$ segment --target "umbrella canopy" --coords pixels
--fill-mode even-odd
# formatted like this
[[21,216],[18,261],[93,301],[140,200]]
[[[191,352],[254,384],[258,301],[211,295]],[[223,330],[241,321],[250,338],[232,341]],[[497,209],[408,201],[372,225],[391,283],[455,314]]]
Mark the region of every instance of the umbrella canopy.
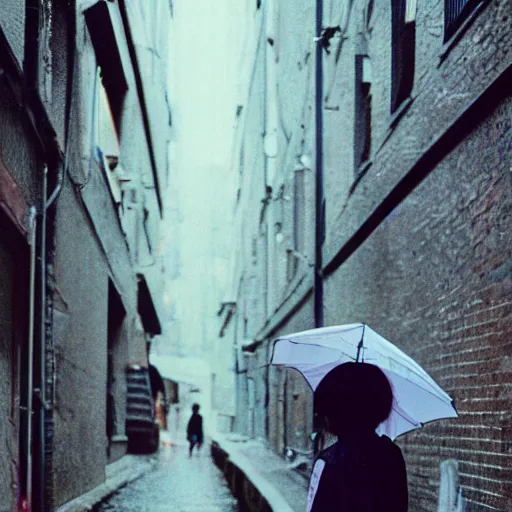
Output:
[[393,439],[402,434],[420,427],[425,423],[440,419],[458,417],[452,399],[437,384],[420,365],[398,348],[364,324],[359,323],[308,330],[275,339],[271,364],[284,366],[298,370],[305,378],[314,391],[324,376],[335,367],[347,362],[359,362],[373,364],[382,370],[391,384],[394,396],[392,412],[387,420],[379,425],[377,432]]

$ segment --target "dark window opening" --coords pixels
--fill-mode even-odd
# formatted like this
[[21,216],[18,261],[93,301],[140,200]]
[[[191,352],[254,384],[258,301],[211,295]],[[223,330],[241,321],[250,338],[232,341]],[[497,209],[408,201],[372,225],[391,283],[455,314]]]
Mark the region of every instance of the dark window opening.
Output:
[[121,328],[126,313],[119,295],[113,283],[109,279],[108,290],[108,315],[107,338],[107,377],[106,400],[106,424],[107,446],[107,457],[111,454],[112,439],[119,431],[119,425],[117,419],[116,405],[118,392],[116,382],[116,376],[119,372],[120,361],[119,360],[119,346],[121,339]]
[[391,113],[395,112],[400,105],[409,97],[412,91],[414,80],[415,56],[415,18],[416,4],[415,0],[392,0],[392,67],[391,78],[392,82],[391,87]]
[[356,86],[355,91],[355,123],[354,160],[355,172],[358,173],[361,166],[370,159],[371,153],[371,128],[372,106],[371,83],[371,62],[368,56],[361,55],[357,55],[355,65]]
[[[50,108],[52,117],[59,137],[64,141],[68,139],[67,130],[69,126],[69,113],[71,102],[73,79],[73,49],[75,33],[74,21],[75,17],[73,8],[64,0],[55,0],[52,6],[50,47],[52,58],[51,66],[52,72],[51,84],[52,88],[51,95],[52,99]],[[58,100],[65,98],[65,103]]]
[[101,77],[108,99],[114,122],[118,134],[120,133],[121,119],[123,108],[123,104],[128,87],[116,38],[112,20],[110,14],[108,2],[99,1],[84,12],[88,29],[90,34],[92,43],[94,47],[97,63],[101,71]]
[[119,136],[120,131],[123,108],[124,101],[127,89],[113,79],[107,70],[100,68],[102,82],[106,92],[110,109],[116,130]]
[[370,159],[371,145],[371,124],[372,102],[370,87],[372,84],[363,82],[362,84],[362,88],[364,119],[364,129],[363,144],[361,156],[361,163],[365,162]]
[[257,9],[259,9],[261,6],[262,1],[261,0],[257,0],[256,5],[257,5]]
[[298,266],[298,259],[294,252],[294,251],[290,250],[290,248],[287,252],[287,279],[288,281],[292,281],[296,275],[297,274]]
[[240,150],[239,165],[239,174],[242,175],[244,171],[245,159],[245,147],[243,143]]
[[477,6],[481,0],[445,0],[444,21],[444,40],[447,41],[459,28]]
[[293,223],[294,221],[293,238],[294,250],[299,253],[303,253],[305,249],[305,171],[301,169],[294,172],[294,194]]
[[25,40],[24,51],[23,70],[26,84],[29,89],[36,89],[37,85],[39,69],[39,43],[41,16],[41,9],[38,0],[27,0],[26,5],[25,34],[24,32]]
[[256,236],[253,236],[252,239],[251,251],[252,263],[254,265],[256,265],[258,260],[258,240]]

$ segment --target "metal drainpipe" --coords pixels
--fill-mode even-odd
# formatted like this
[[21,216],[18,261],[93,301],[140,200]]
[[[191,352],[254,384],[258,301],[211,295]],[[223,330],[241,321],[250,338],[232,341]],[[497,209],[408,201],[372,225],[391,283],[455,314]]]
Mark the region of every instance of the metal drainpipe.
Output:
[[316,147],[315,164],[316,172],[315,179],[315,253],[314,294],[314,313],[315,327],[322,327],[324,323],[323,300],[323,277],[322,248],[324,240],[325,221],[324,212],[323,167],[323,52],[323,48],[321,42],[323,18],[323,0],[317,0],[316,7],[316,48],[315,71],[315,119]]
[[32,431],[33,397],[33,362],[34,340],[34,325],[35,303],[35,276],[36,254],[36,232],[37,228],[36,213],[35,207],[32,207],[30,213],[30,225],[31,229],[30,236],[30,256],[29,295],[29,321],[28,344],[28,357],[27,410],[27,437],[26,441],[27,457],[26,480],[26,498],[28,506],[32,508]]
[[[317,0],[316,7],[316,25],[315,30],[316,34],[315,73],[315,170],[315,255],[314,278],[314,320],[316,328],[324,326],[323,299],[323,276],[322,249],[324,238],[325,222],[324,213],[323,167],[323,49],[321,42],[323,19],[323,0]],[[313,430],[317,431],[317,435],[323,436],[320,417],[319,419],[313,410]],[[315,457],[322,448],[316,437],[313,441],[313,450]]]
[[46,312],[46,244],[47,196],[48,174],[48,168],[45,164],[43,176],[43,185],[41,225],[40,244],[40,355],[40,378],[38,394],[39,396],[39,427],[40,431],[39,436],[40,441],[39,452],[39,469],[38,473],[39,483],[39,509],[41,512],[45,510],[45,489],[46,463],[45,459],[46,441],[46,430],[45,426],[46,416],[46,340],[45,332]]

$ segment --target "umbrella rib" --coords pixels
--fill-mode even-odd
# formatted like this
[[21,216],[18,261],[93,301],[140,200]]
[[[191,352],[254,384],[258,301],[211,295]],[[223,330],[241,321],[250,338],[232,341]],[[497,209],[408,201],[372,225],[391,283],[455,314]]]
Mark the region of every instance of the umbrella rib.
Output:
[[393,411],[400,416],[405,420],[412,424],[416,425],[417,426],[421,426],[423,422],[417,421],[415,420],[404,411],[401,407],[397,408],[393,407]]
[[[339,351],[339,348],[327,347],[318,343],[308,342],[300,342],[285,338],[281,338],[275,341],[274,348],[277,341],[282,341],[284,340],[288,342],[296,345],[307,346],[313,346],[329,350]],[[351,343],[347,341],[340,336],[340,339],[345,343],[349,345],[354,348],[356,347]],[[274,357],[274,353],[273,351],[272,358]],[[351,356],[346,356],[349,357]]]
[[[396,359],[392,359],[393,363],[402,367],[409,371],[416,376],[426,383],[429,387],[433,387],[432,383],[444,393],[449,398],[447,394],[418,363],[408,356],[421,372],[416,373],[415,369],[410,368],[405,364]],[[383,358],[389,358],[389,357],[376,348],[372,347],[367,349],[373,351],[377,354]],[[428,379],[423,375],[424,372]],[[406,354],[401,351],[405,356]],[[429,379],[431,379],[431,383]]]
[[[423,387],[416,383],[411,380],[407,379],[407,378],[395,373],[395,375],[405,380],[410,384],[422,390],[439,400],[448,405],[452,405],[453,401],[445,391],[440,388],[444,395],[446,395],[447,399],[443,396],[441,396],[430,389]],[[394,373],[390,370],[383,369],[384,373],[389,372]]]
[[[434,380],[431,382],[427,379],[420,373],[417,373],[412,369],[403,363],[397,360],[393,359],[394,363],[409,371],[416,376],[422,380],[426,384],[433,389],[432,382],[439,390],[445,394],[447,398],[451,400],[450,398]],[[290,343],[297,345],[305,345],[314,346],[325,349],[330,350],[340,350],[335,348],[330,347],[326,347],[320,344],[311,342],[300,342],[296,341],[286,338],[281,338],[275,341],[285,340]],[[362,349],[371,350],[383,358],[389,358],[379,350],[375,348],[364,347]],[[356,347],[353,344],[346,340],[339,334],[339,338],[345,343],[354,348]],[[347,354],[346,356],[352,360],[357,361],[357,358],[352,357]],[[419,365],[417,365],[419,369],[426,373]],[[437,396],[436,394],[432,392],[433,396]],[[415,361],[411,359],[414,364]]]

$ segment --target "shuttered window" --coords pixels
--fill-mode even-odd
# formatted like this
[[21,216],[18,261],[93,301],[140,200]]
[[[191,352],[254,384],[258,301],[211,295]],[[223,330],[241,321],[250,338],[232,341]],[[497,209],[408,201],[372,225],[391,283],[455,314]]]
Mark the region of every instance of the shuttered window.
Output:
[[445,16],[444,20],[445,34],[445,41],[449,39],[458,29],[480,2],[482,0],[445,0]]

